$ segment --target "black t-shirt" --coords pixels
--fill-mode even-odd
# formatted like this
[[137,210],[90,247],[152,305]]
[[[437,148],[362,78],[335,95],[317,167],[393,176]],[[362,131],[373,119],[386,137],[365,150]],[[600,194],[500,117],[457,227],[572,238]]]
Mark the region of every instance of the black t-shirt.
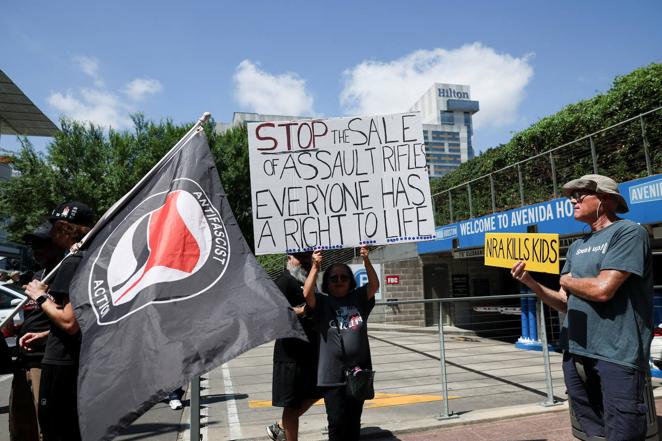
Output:
[[[62,365],[77,365],[78,363],[80,349],[81,333],[79,332],[74,335],[70,335],[54,323],[51,323],[50,332],[46,345],[45,355],[42,361],[43,364]],[[81,252],[67,257],[62,263],[49,287],[48,293],[56,304],[62,307],[65,300],[69,297],[70,285],[76,271],[82,259]]]
[[[30,332],[43,332],[49,330],[51,323],[48,316],[34,300],[29,299],[23,308],[24,320],[17,335],[17,342],[24,335]],[[19,363],[28,368],[39,367],[43,358],[46,345],[46,338],[39,344],[31,344],[32,351],[28,352],[19,347]],[[46,272],[44,269],[34,275],[33,280],[41,280]]]
[[318,386],[336,386],[345,384],[344,370],[358,366],[365,369],[372,369],[370,350],[367,331],[367,320],[375,304],[375,298],[367,299],[367,285],[352,291],[344,297],[339,298],[319,293],[316,294],[315,318],[321,334],[318,373]]
[[[298,319],[302,326],[310,343],[304,341],[296,338],[277,339],[274,348],[274,353],[273,360],[276,362],[306,362],[316,364],[318,356],[318,335],[311,317],[308,314]],[[286,270],[276,281],[277,285],[283,293],[292,307],[305,304],[305,299],[303,295],[303,284],[296,279]]]

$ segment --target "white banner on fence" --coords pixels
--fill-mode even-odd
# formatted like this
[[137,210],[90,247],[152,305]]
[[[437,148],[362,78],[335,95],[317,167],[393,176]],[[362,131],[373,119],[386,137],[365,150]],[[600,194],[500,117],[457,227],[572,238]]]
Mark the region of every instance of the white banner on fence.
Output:
[[421,120],[418,112],[382,116],[248,123],[248,131],[255,254],[288,253],[314,249],[333,249],[435,239],[435,231]]

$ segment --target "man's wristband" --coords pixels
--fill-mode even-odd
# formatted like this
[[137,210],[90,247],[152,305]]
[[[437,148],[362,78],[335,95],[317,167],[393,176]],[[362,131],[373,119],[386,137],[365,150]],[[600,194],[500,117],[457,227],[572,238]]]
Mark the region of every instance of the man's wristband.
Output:
[[48,296],[44,294],[43,294],[39,296],[38,296],[36,300],[35,300],[38,305],[40,306],[48,300]]

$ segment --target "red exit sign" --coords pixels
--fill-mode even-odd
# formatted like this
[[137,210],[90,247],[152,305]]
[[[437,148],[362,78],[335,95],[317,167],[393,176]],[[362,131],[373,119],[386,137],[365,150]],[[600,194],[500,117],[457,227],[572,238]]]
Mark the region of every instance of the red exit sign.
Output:
[[387,285],[398,285],[400,280],[400,279],[399,275],[387,275],[386,277],[386,281]]

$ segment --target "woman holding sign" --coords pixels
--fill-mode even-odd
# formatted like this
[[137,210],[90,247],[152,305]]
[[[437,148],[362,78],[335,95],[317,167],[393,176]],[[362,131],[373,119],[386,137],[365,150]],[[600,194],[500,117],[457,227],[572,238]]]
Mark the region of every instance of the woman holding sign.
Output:
[[329,441],[349,441],[358,440],[360,435],[360,421],[365,399],[369,399],[373,397],[372,379],[373,375],[367,331],[367,322],[369,315],[375,304],[374,296],[379,287],[378,277],[368,257],[368,249],[362,246],[360,250],[368,277],[367,285],[357,288],[351,269],[346,264],[334,264],[324,272],[322,283],[322,293],[316,293],[315,288],[322,261],[322,255],[320,251],[313,252],[313,265],[304,285],[304,294],[306,302],[313,310],[316,323],[321,336],[319,361],[317,375],[318,386],[325,388],[325,403],[327,414]]

